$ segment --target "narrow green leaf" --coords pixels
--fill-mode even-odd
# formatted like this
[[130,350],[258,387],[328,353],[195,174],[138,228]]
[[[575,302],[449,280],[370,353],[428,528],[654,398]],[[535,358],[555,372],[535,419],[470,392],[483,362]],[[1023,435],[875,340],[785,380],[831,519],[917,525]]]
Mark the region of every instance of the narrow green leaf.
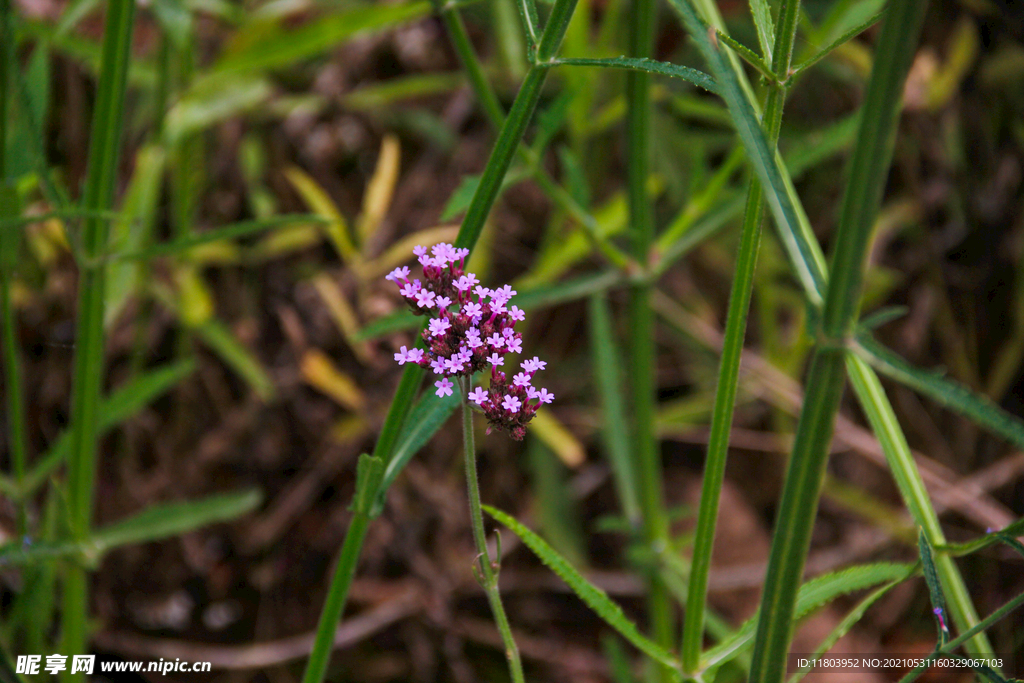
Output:
[[948,628],[945,623],[945,617],[948,613],[944,596],[935,563],[933,549],[925,533],[922,529],[918,535],[918,545],[925,580],[929,593],[930,600],[937,617],[937,624],[939,632],[939,646],[945,645],[948,640],[949,634]]
[[426,16],[430,11],[432,5],[424,0],[394,4],[373,3],[365,5],[358,5],[344,11],[332,13],[298,27],[282,25],[251,40],[239,50],[227,52],[213,67],[212,75],[234,74],[286,67],[334,48],[358,34],[385,29],[406,22]]
[[668,667],[677,669],[680,663],[673,655],[641,634],[637,628],[625,615],[622,610],[606,593],[589,582],[541,538],[509,515],[492,507],[484,505],[484,510],[497,521],[511,530],[529,547],[540,560],[560,577],[584,603],[624,638],[645,654]]
[[[776,78],[768,62],[763,59],[749,48],[722,31],[717,31],[717,35],[718,39],[730,47],[736,54],[753,67],[766,79],[770,82],[775,82]],[[767,59],[770,60],[771,56],[769,52]]]
[[[800,619],[843,595],[876,586],[882,583],[905,580],[913,573],[915,566],[910,564],[886,563],[882,562],[855,566],[813,578],[800,587],[797,600],[795,618]],[[759,614],[755,614],[740,627],[732,637],[706,651],[701,659],[702,669],[716,668],[734,658],[752,645]]]
[[448,419],[458,406],[462,398],[457,390],[451,395],[439,398],[432,390],[427,390],[411,409],[400,432],[392,455],[382,476],[381,483],[377,492],[375,503],[370,512],[371,517],[379,515],[383,508],[386,491],[411,459],[434,435]]
[[194,86],[184,94],[166,115],[164,125],[165,137],[172,148],[190,135],[201,131],[215,124],[253,109],[264,103],[272,94],[272,86],[267,79],[256,77],[240,77],[234,73],[217,78],[209,77],[196,79]]
[[[835,627],[823,640],[808,659],[814,660],[825,654],[863,618],[868,609],[893,588],[914,573],[910,571],[903,579],[896,579],[882,586],[871,593],[857,604]],[[811,670],[808,666],[800,669],[788,679],[787,683],[798,683]]]
[[772,57],[774,52],[775,30],[773,23],[769,6],[767,0],[749,0],[751,12],[756,29],[759,43],[765,60],[770,68]]
[[116,256],[114,260],[144,260],[162,256],[181,255],[198,246],[217,241],[237,238],[268,231],[276,228],[290,225],[319,224],[327,223],[328,219],[314,214],[283,214],[262,219],[238,222],[213,229],[191,234],[186,237],[151,246],[145,249]]
[[156,541],[183,534],[214,523],[231,520],[255,509],[262,502],[262,495],[257,489],[243,492],[217,495],[195,501],[153,505],[134,516],[100,529],[82,542],[14,542],[0,547],[0,565],[26,565],[49,559],[80,555],[90,563],[97,562],[107,551],[121,546]]
[[199,338],[230,367],[249,383],[258,396],[265,401],[271,400],[275,393],[274,383],[252,352],[241,344],[223,323],[215,318],[210,318],[194,328]]
[[360,455],[357,465],[356,482],[356,493],[352,505],[352,511],[358,514],[369,515],[371,511],[384,474],[383,463],[380,458],[365,453]]
[[[134,172],[123,202],[120,219],[111,226],[110,252],[138,251],[149,239],[158,202],[165,169],[165,155],[161,147],[150,145],[137,152]],[[137,293],[140,275],[138,263],[120,263],[115,261],[107,265],[107,287],[105,309],[105,324],[109,327],[121,312],[130,297]]]
[[464,177],[445,205],[440,218],[440,222],[447,222],[459,214],[465,211],[468,207],[476,191],[480,181],[480,175],[473,174]]
[[792,70],[791,77],[796,75],[816,64],[830,54],[837,48],[869,28],[880,20],[885,12],[884,6],[881,10],[871,16],[862,23],[850,29],[827,46],[816,53],[811,57],[797,65]]
[[233,519],[252,511],[261,504],[263,497],[258,489],[241,492],[216,495],[198,500],[154,505],[132,517],[100,529],[93,535],[93,542],[101,553],[119,546],[155,541],[180,535],[208,525]]
[[683,66],[646,58],[617,57],[596,59],[590,58],[560,58],[549,61],[543,66],[586,66],[612,68],[638,71],[682,79],[711,93],[718,93],[718,88],[713,78],[707,74],[698,70]]
[[641,517],[641,510],[637,495],[636,475],[634,467],[623,398],[622,373],[619,352],[615,345],[610,312],[605,297],[596,293],[589,298],[588,317],[590,328],[593,372],[596,379],[597,394],[601,402],[601,418],[604,447],[613,471],[616,489],[623,513],[631,524],[638,524]]
[[966,417],[1019,447],[1024,449],[1024,421],[1006,411],[983,395],[974,392],[963,385],[940,374],[916,368],[895,353],[865,334],[860,334],[854,347],[857,354],[884,375],[930,398],[939,404]]

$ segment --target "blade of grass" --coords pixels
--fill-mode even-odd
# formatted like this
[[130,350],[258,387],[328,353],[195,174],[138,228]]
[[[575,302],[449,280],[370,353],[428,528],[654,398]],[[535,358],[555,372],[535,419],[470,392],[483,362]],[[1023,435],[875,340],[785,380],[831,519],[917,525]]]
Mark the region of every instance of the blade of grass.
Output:
[[601,401],[601,421],[603,425],[605,451],[611,465],[620,505],[631,527],[639,525],[641,517],[635,470],[630,446],[625,407],[623,401],[621,365],[619,352],[615,345],[610,312],[604,296],[595,294],[589,298],[588,317],[590,328],[594,376],[598,382],[596,388]]
[[[530,69],[502,126],[472,201],[463,220],[455,246],[472,250],[478,239],[540,97],[547,70],[535,66]],[[348,593],[369,523],[368,515],[356,513],[350,522],[319,622],[313,647],[303,678],[303,683],[319,683],[323,680],[332,646],[335,627],[343,613]],[[402,376],[374,448],[373,458],[382,471],[392,459],[397,438],[411,408],[425,371],[417,365],[408,364]],[[554,57],[561,43],[577,0],[556,0],[551,10],[538,46],[538,58],[543,61]],[[366,484],[364,489],[357,488],[357,495],[373,498],[379,493],[380,474],[372,486]]]
[[845,383],[843,342],[853,333],[862,295],[862,287],[873,223],[878,211],[891,158],[903,87],[915,49],[927,3],[910,0],[893,0],[876,49],[876,59],[866,94],[857,142],[852,157],[831,264],[829,284],[821,323],[820,342],[812,357],[804,403],[780,501],[765,582],[751,668],[751,680],[760,683],[782,682],[785,670],[785,660],[792,634],[795,603],[809,545],[836,416]]
[[[80,276],[71,414],[72,444],[68,475],[68,525],[72,540],[84,540],[90,534],[96,465],[98,409],[103,375],[104,338],[103,321],[105,269],[85,262]],[[133,0],[111,0],[108,4],[98,87],[91,134],[87,175],[82,204],[89,211],[110,210],[116,184],[125,99],[126,82],[132,36],[134,7]],[[62,652],[81,653],[87,651],[88,586],[85,570],[79,567],[69,567],[65,577]],[[86,261],[102,258],[107,248],[108,225],[105,221],[90,218],[85,220],[82,235],[82,249]],[[65,673],[62,680],[79,681],[83,676]]]
[[[630,342],[627,363],[631,394],[633,438],[643,543],[652,550],[669,546],[669,524],[664,501],[662,463],[654,429],[656,397],[656,358],[653,311],[650,304],[652,284],[643,282],[630,285],[628,325]],[[625,96],[627,106],[626,125],[626,174],[629,221],[630,253],[638,263],[647,264],[654,241],[654,220],[647,192],[647,184],[650,171],[650,122],[649,73],[630,71],[626,73]],[[647,571],[647,617],[652,638],[663,650],[671,650],[675,641],[675,615],[667,587],[655,570]],[[629,32],[629,57],[642,59],[650,57],[653,52],[656,21],[656,3],[652,0],[634,0]],[[653,679],[665,683],[672,679],[672,669],[652,657]]]
[[[707,452],[699,513],[692,557],[691,571],[682,643],[683,672],[690,674],[697,670],[703,641],[705,607],[713,546],[738,386],[741,359],[761,233],[764,191],[755,178],[749,184],[747,201],[730,296]],[[769,87],[762,126],[773,152],[778,140],[786,94],[785,77],[790,65],[800,12],[800,0],[784,0],[781,6],[778,33],[772,37],[771,43],[775,48],[772,62],[776,67],[779,78]],[[766,5],[763,10],[769,24],[771,20]]]

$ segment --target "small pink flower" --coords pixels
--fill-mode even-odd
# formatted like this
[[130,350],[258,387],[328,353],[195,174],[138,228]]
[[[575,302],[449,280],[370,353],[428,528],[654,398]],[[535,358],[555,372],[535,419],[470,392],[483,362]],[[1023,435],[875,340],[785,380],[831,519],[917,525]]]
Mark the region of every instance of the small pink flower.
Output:
[[451,326],[451,324],[447,318],[436,318],[429,321],[428,325],[429,331],[431,336],[442,336]]
[[504,358],[497,353],[493,353],[491,356],[487,357],[487,362],[494,366],[502,366],[504,363]]
[[487,288],[478,285],[474,289],[474,293],[476,293],[481,300],[491,294],[491,290]]
[[436,298],[436,304],[439,309],[447,309],[447,307],[451,305],[451,299],[447,297],[442,296]]
[[482,308],[480,304],[473,302],[468,302],[462,306],[461,311],[464,314],[472,318],[481,314],[482,312]]
[[421,289],[421,284],[418,279],[412,282],[407,282],[401,287],[400,292],[401,295],[407,298],[413,298]]
[[404,345],[400,347],[400,352],[395,352],[394,357],[395,361],[397,361],[399,365],[403,365],[407,362],[412,362],[412,360],[406,346]]
[[385,279],[396,283],[399,280],[406,281],[410,272],[408,267],[404,266],[395,269],[385,277]]
[[434,385],[437,387],[436,395],[439,397],[449,396],[453,394],[452,388],[454,384],[447,378],[442,378],[441,380],[435,381]]
[[542,388],[538,393],[537,391],[535,398],[539,399],[540,403],[543,404],[551,403],[554,399],[554,395],[546,390],[546,388]]
[[414,294],[419,308],[433,308],[435,301],[435,294],[431,290],[421,289]]
[[530,376],[524,373],[517,373],[513,378],[513,385],[520,387],[526,387],[530,386],[530,382],[531,380]]
[[488,393],[481,387],[476,387],[473,391],[468,394],[468,398],[472,401],[478,405],[481,405],[488,400]]
[[418,257],[424,255],[427,251],[427,247],[420,245],[418,245],[413,248],[413,254]]
[[515,353],[522,353],[522,341],[519,339],[509,339],[508,342],[508,348],[510,352]]
[[435,374],[444,374],[445,370],[444,358],[437,357],[429,363],[431,368]]
[[502,407],[510,413],[517,413],[521,407],[521,403],[520,399],[514,396],[508,395],[503,398]]
[[525,312],[517,306],[513,305],[508,309],[509,316],[512,320],[517,321],[523,321],[525,318]]
[[505,339],[497,333],[493,333],[487,340],[487,343],[491,345],[495,349],[499,349],[503,347],[505,343]]

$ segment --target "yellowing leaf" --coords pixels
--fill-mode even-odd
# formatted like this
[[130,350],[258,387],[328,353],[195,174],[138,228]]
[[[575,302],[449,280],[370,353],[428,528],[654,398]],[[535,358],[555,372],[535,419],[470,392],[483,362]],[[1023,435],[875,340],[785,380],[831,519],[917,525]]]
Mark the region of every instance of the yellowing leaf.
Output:
[[190,327],[195,327],[201,325],[212,317],[214,312],[213,296],[196,268],[186,265],[179,268],[175,274],[175,278],[178,288],[178,313],[183,323]]
[[300,364],[301,375],[306,382],[334,400],[341,405],[354,411],[360,411],[365,404],[365,397],[353,379],[338,369],[327,355],[317,349],[310,349],[303,357]]
[[585,450],[580,441],[546,409],[540,409],[530,423],[530,428],[533,434],[548,446],[568,467],[575,468],[582,464],[585,459]]
[[324,189],[310,176],[297,167],[291,167],[285,170],[286,177],[314,213],[330,220],[323,228],[341,258],[351,264],[358,260],[358,254],[351,240],[347,223],[335,204]]
[[368,240],[375,232],[389,209],[399,173],[400,157],[400,146],[396,136],[389,134],[384,137],[375,171],[365,190],[363,201],[362,214],[359,220],[358,229],[359,238],[364,248]]
[[344,337],[361,362],[366,363],[369,359],[369,350],[366,342],[355,341],[361,327],[360,326],[357,315],[332,278],[324,273],[313,279],[313,284],[326,305],[329,313]]

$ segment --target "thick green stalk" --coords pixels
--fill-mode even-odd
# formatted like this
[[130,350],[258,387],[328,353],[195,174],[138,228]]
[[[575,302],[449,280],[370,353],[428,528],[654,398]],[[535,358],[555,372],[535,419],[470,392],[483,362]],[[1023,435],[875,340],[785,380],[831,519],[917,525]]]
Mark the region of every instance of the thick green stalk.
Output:
[[[636,455],[638,491],[641,507],[643,541],[657,553],[668,551],[669,524],[664,501],[662,467],[658,445],[654,432],[656,362],[653,310],[650,305],[651,283],[643,282],[631,285],[629,315],[630,343],[628,363],[633,411],[634,451]],[[653,218],[647,190],[650,150],[649,74],[631,70],[626,76],[627,128],[627,191],[630,219],[630,244],[632,256],[640,263],[647,263],[654,236]],[[667,587],[656,571],[652,570],[647,575],[647,605],[652,638],[660,645],[671,651],[675,640],[673,607]],[[653,0],[634,0],[632,20],[630,26],[630,57],[645,58],[652,57],[657,9]],[[657,679],[669,681],[673,673],[665,667],[657,667]]]
[[856,324],[873,224],[878,211],[891,158],[903,86],[917,43],[926,3],[915,0],[891,1],[878,43],[875,62],[867,90],[857,142],[852,157],[832,258],[818,345],[811,362],[804,401],[780,503],[767,571],[754,647],[750,681],[773,683],[783,681],[787,651],[794,627],[793,616],[797,592],[801,582],[836,417],[845,382],[845,345]]
[[485,591],[498,629],[501,635],[513,683],[525,683],[523,670],[518,648],[514,640],[509,622],[503,607],[498,586],[498,569],[501,557],[491,558],[487,548],[476,463],[475,442],[472,413],[467,396],[469,392],[469,382],[460,381],[460,390],[462,394],[462,419],[464,450],[464,459],[470,507],[470,516],[474,540],[478,555],[475,565],[479,570],[477,577]]
[[[108,222],[93,216],[84,220],[81,240],[82,258],[80,265],[79,290],[71,415],[72,445],[68,470],[68,523],[73,540],[85,540],[90,532],[96,462],[98,414],[102,385],[104,346],[103,326],[105,271],[102,261],[108,242]],[[108,4],[89,154],[88,168],[82,206],[86,211],[99,212],[110,210],[113,201],[121,139],[127,73],[132,36],[134,5],[133,0],[111,0]],[[64,595],[63,634],[63,653],[86,653],[86,628],[88,605],[87,579],[84,567],[68,567]],[[65,680],[81,679],[68,673]]]
[[[539,100],[547,68],[534,66],[530,70],[502,127],[471,203],[463,220],[455,245],[473,250],[491,208],[498,195],[503,180]],[[354,572],[336,571],[329,589],[329,597],[322,611],[314,648],[303,679],[303,683],[318,683],[323,680],[331,645],[330,636],[342,615]],[[386,467],[392,455],[399,432],[417,394],[424,372],[418,365],[407,364],[387,414],[373,454]],[[554,57],[561,42],[576,4],[576,0],[555,0],[537,52],[548,60]],[[357,562],[366,533],[365,526],[353,526],[352,520],[338,562]],[[312,668],[315,662],[320,669]]]
[[[721,490],[723,486],[747,320],[752,292],[764,210],[763,190],[756,178],[751,178],[731,290],[709,439],[693,553],[681,649],[684,673],[691,674],[697,670],[703,643],[706,597]],[[776,82],[770,84],[762,124],[769,144],[774,151],[778,140],[786,93],[786,76],[790,67],[800,8],[799,0],[784,0],[780,10],[772,62],[775,66]]]
[[[0,287],[0,324],[3,328],[3,360],[7,415],[8,439],[11,469],[19,490],[23,484],[27,461],[26,434],[23,388],[22,366],[16,331],[16,317],[11,295],[11,288],[19,245],[20,229],[6,228],[0,238]],[[9,0],[0,0],[0,219],[15,219],[19,211],[16,189],[8,183],[5,152],[7,135],[9,88],[12,83],[10,73],[14,66],[13,43],[11,29]],[[18,504],[18,534],[24,534],[27,530],[25,503],[23,498]]]

